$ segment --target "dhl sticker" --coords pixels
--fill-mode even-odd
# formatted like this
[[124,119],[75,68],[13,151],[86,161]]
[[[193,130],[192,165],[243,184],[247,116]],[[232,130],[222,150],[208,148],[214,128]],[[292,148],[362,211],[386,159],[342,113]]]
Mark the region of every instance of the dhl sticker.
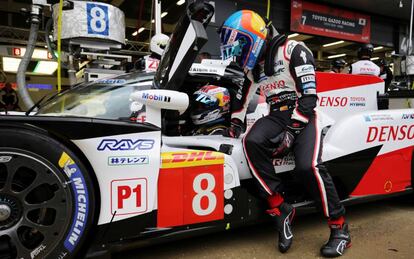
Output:
[[210,151],[199,151],[195,150],[195,151],[171,152],[165,152],[161,154],[162,160],[162,168],[176,168],[189,167],[209,165],[213,165],[224,164],[224,154],[218,152]]

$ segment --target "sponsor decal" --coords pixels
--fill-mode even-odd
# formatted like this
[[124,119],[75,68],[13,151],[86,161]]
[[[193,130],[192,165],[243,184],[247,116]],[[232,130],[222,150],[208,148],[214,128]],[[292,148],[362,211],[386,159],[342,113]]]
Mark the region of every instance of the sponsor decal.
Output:
[[0,163],[6,163],[10,161],[11,161],[12,157],[13,156],[0,156]]
[[287,46],[287,54],[290,55],[291,55],[292,52],[295,45],[295,42],[294,41],[290,41]]
[[89,208],[88,192],[83,174],[77,165],[73,160],[67,153],[63,152],[60,158],[58,163],[59,167],[63,169],[65,173],[70,180],[70,184],[74,197],[75,202],[74,207],[75,211],[71,227],[65,239],[64,244],[65,247],[68,251],[73,252],[84,232],[86,227],[86,222],[88,218]]
[[148,164],[149,162],[149,157],[145,155],[142,155],[138,156],[112,156],[108,157],[108,165],[110,166],[114,166],[133,165],[137,165]]
[[36,257],[43,251],[46,249],[46,246],[42,244],[39,246],[30,253],[30,255],[32,259]]
[[209,165],[224,164],[224,156],[222,153],[210,151],[187,151],[185,152],[165,152],[161,154],[162,160],[162,168],[169,168],[190,167],[196,166]]
[[364,97],[350,97],[330,96],[321,96],[319,100],[319,106],[324,107],[347,107],[345,106],[354,107],[364,107],[366,104],[366,98]]
[[260,39],[258,41],[257,40],[253,46],[252,51],[252,53],[256,56],[260,55],[259,54],[259,52],[261,49],[264,41]]
[[337,97],[325,96],[320,97],[319,106],[324,107],[343,107],[347,106],[348,102],[348,98],[346,97]]
[[276,166],[288,166],[295,165],[294,158],[294,156],[290,154],[282,158],[279,158],[273,159],[273,165]]
[[305,90],[308,89],[316,89],[316,83],[314,82],[308,82],[310,83],[303,84],[302,88]]
[[145,71],[151,72],[155,72],[158,68],[160,60],[153,58],[148,57],[148,58],[145,59]]
[[[376,69],[371,67],[361,67],[359,68],[361,73],[375,73],[376,71]],[[372,65],[370,64],[363,64],[366,65]]]
[[133,179],[129,179],[113,180],[111,183],[111,213],[116,216],[123,215],[136,214],[140,214],[147,211],[147,178],[135,178]]
[[228,44],[232,44],[235,40],[237,35],[238,34],[236,30],[232,30],[230,35],[229,37]]
[[142,98],[144,99],[158,101],[166,102],[170,102],[171,101],[171,97],[167,96],[159,95],[155,94],[151,94],[144,92],[142,94]]
[[100,143],[97,148],[98,151],[110,150],[115,151],[139,150],[149,150],[153,148],[154,144],[154,140],[146,139],[139,139],[135,140],[129,139],[123,139],[119,140],[115,139],[103,139]]
[[[404,114],[402,115],[402,119],[414,119],[414,113],[412,114]],[[1,163],[1,158],[0,161]]]
[[414,124],[410,125],[387,126],[373,126],[368,128],[368,132],[366,140],[367,144],[368,143],[376,141],[378,142],[397,141],[411,140],[414,139]]
[[376,114],[374,115],[364,115],[364,119],[366,122],[375,121],[386,121],[393,120],[392,116],[387,114]]
[[261,85],[260,84],[260,89],[264,92],[266,96],[268,96],[270,91],[277,89],[284,88],[286,87],[285,81],[284,80],[280,80],[278,81],[273,81],[273,82]]
[[306,53],[302,50],[300,54],[300,56],[303,60],[303,61],[306,65],[307,60],[306,55]]
[[301,77],[301,82],[304,83],[311,82],[315,82],[315,76],[313,75],[307,75],[309,76],[305,76]]
[[102,84],[125,84],[126,82],[126,80],[124,79],[100,79],[102,80],[98,80],[95,82]]
[[349,106],[355,106],[353,107],[357,106],[364,107],[366,104],[366,98],[364,97],[348,97],[350,98],[350,102]]
[[315,94],[317,94],[316,89],[312,88],[313,89],[305,89],[303,92],[303,93],[308,95],[313,94],[317,95]]
[[299,77],[303,76],[304,75],[315,75],[315,71],[313,65],[303,65],[295,67],[296,76]]

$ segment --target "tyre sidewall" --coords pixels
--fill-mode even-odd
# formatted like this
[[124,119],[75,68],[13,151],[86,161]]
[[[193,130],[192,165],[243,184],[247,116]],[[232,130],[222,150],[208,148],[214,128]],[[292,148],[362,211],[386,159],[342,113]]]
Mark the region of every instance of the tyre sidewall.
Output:
[[[94,224],[95,204],[94,205],[95,198],[93,184],[91,177],[87,174],[87,170],[78,157],[69,149],[54,139],[44,134],[20,129],[0,129],[0,149],[8,149],[6,148],[19,149],[28,152],[33,153],[38,156],[43,160],[47,161],[64,176],[67,182],[72,183],[67,185],[70,189],[73,204],[68,227],[65,231],[63,237],[52,251],[48,251],[47,258],[67,258],[74,257],[78,253],[86,239],[87,234]],[[77,220],[79,210],[84,211],[86,208],[80,208],[77,201],[80,197],[84,191],[84,198],[86,206],[87,216],[80,222],[84,225],[77,228],[81,231],[77,238],[69,240],[74,233],[73,228]],[[78,190],[73,183],[74,178],[83,180],[77,186],[83,186],[84,190]],[[68,167],[77,169],[72,174],[66,172]],[[40,251],[39,256],[43,258],[45,257]],[[65,164],[68,166],[63,166]]]

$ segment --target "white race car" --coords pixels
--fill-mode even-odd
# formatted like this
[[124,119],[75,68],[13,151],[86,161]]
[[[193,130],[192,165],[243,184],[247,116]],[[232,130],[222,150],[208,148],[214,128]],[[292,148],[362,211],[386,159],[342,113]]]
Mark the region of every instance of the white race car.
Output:
[[[41,107],[39,113],[33,116],[0,116],[0,258],[75,258],[86,253],[91,257],[126,248],[227,229],[255,222],[265,218],[263,202],[256,197],[254,183],[243,152],[241,139],[233,139],[220,136],[165,136],[170,124],[169,118],[163,110],[185,110],[188,104],[189,86],[217,82],[222,86],[231,88],[240,84],[240,74],[227,68],[223,74],[187,74],[200,48],[207,41],[205,27],[211,17],[212,9],[210,5],[198,5],[189,10],[179,22],[155,74],[138,72],[115,78],[82,85],[57,96]],[[395,110],[377,110],[378,93],[384,92],[384,82],[377,77],[322,73],[317,73],[319,109],[323,128],[323,156],[344,204],[411,192],[413,183],[414,111],[409,109]],[[287,200],[299,208],[314,208],[313,202],[295,178],[293,156],[274,160],[275,170],[285,182]],[[249,109],[248,120],[249,125],[268,111],[259,94]],[[146,120],[134,122],[130,121],[130,99],[146,106]]]

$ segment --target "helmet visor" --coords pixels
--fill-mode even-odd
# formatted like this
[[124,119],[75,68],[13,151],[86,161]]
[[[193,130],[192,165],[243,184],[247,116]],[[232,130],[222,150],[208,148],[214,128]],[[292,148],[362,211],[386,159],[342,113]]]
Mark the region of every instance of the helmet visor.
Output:
[[222,46],[220,47],[222,59],[226,60],[230,59],[235,62],[241,67],[244,68],[248,62],[252,50],[253,40],[251,36],[247,33],[237,30],[229,28],[223,27],[221,30],[221,36],[220,34]]

